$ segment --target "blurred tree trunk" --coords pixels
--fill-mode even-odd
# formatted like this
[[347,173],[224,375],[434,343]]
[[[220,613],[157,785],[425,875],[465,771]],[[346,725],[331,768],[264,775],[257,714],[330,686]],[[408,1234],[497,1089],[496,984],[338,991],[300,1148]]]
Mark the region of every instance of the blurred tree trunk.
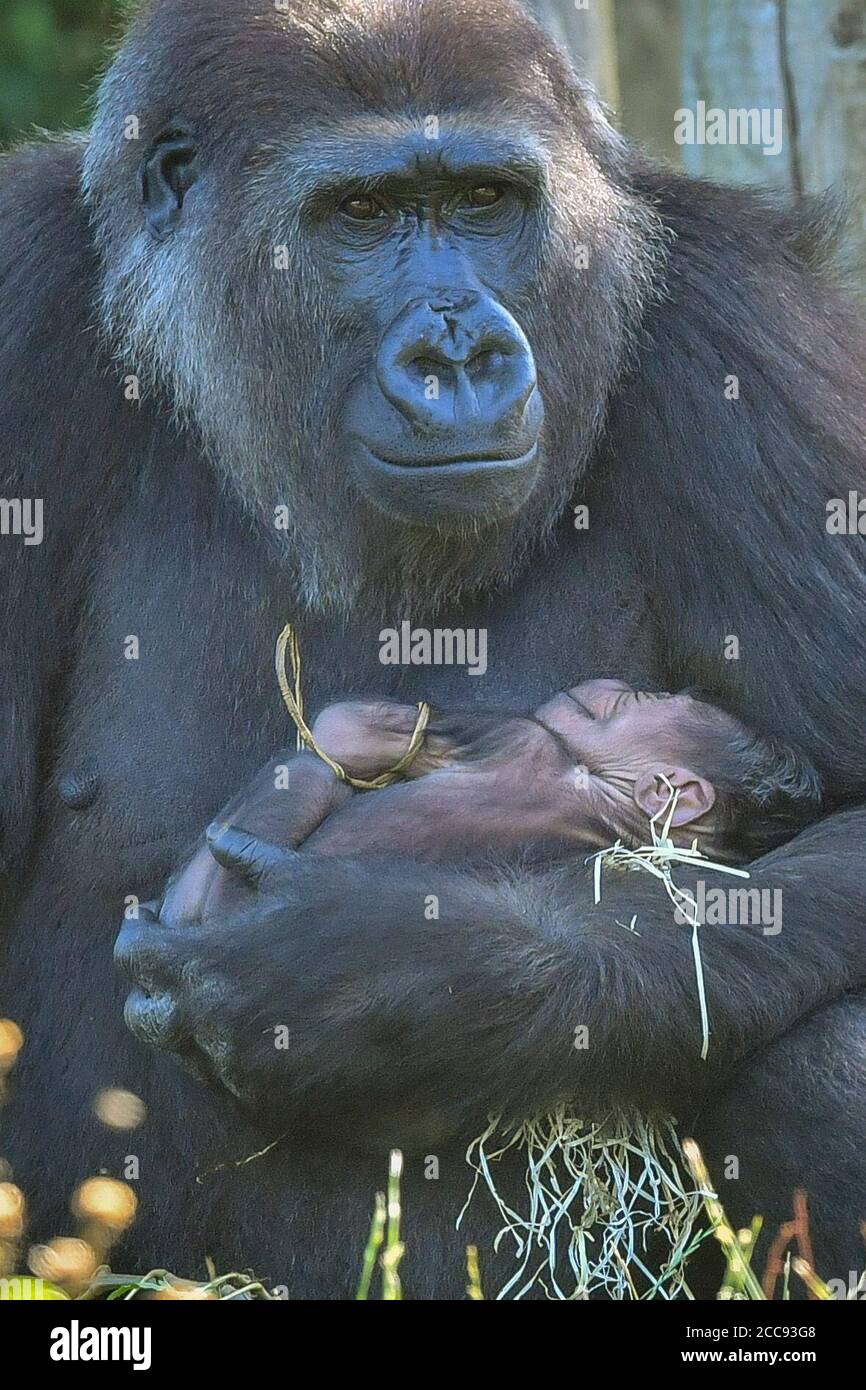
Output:
[[524,0],[525,5],[545,26],[552,35],[568,52],[578,68],[592,83],[605,103],[615,110],[618,106],[619,92],[613,5],[613,0],[586,0],[583,8],[571,0]]
[[615,0],[616,39],[620,82],[620,105],[618,109],[618,123],[623,131],[658,157],[662,157],[679,166],[682,162],[682,149],[675,141],[673,112],[680,106],[681,60],[680,0]]
[[592,82],[622,130],[655,154],[681,164],[681,153],[673,138],[673,111],[679,103],[680,63],[679,51],[680,0],[592,0],[522,0],[526,8],[537,17],[571,57],[578,69]]
[[779,109],[783,112],[784,136],[780,153],[766,156],[759,145],[684,145],[683,162],[690,172],[721,180],[770,184],[782,187],[796,197],[831,186],[848,188],[851,208],[850,249],[861,273],[866,267],[866,0],[725,0],[684,0],[682,11],[683,106],[693,109],[700,100],[710,107]]

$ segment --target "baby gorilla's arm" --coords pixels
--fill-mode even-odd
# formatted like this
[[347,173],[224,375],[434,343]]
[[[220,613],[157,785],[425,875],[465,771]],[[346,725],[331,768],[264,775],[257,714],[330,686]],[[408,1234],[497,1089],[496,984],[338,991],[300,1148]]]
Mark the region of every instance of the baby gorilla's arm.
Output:
[[[503,855],[529,847],[574,846],[582,841],[574,768],[555,737],[531,719],[467,714],[446,715],[433,721],[424,746],[406,774],[412,781],[354,798],[319,827],[305,842],[304,851],[340,856],[404,854],[416,859],[450,861]],[[313,728],[318,743],[353,776],[381,772],[384,753],[392,764],[403,755],[418,712],[412,706],[346,704],[327,709]]]
[[[343,701],[327,707],[315,720],[311,731],[318,746],[352,777],[369,779],[396,765],[406,755],[418,718],[418,708],[393,701]],[[445,768],[472,764],[498,756],[504,760],[515,757],[519,748],[517,730],[522,724],[527,735],[534,722],[498,712],[457,711],[431,713],[420,748],[400,776],[409,781]]]
[[[423,860],[453,861],[501,855],[532,845],[543,847],[581,844],[579,817],[574,816],[574,770],[555,739],[532,720],[454,713],[435,720],[407,774],[413,779],[374,792],[356,793],[312,752],[274,758],[221,814],[201,848],[170,883],[159,914],[168,925],[203,919],[232,905],[240,906],[265,870],[295,848],[330,856],[392,857],[396,854]],[[316,742],[352,776],[371,779],[403,758],[417,717],[416,707],[385,703],[347,702],[327,708],[312,726]],[[240,868],[249,857],[247,882],[227,870]]]

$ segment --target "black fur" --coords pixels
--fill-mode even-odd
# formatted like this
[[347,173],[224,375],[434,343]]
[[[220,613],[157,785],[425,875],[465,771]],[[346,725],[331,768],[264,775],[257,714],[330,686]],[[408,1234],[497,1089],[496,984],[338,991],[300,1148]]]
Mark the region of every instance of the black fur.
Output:
[[[312,602],[297,556],[270,545],[248,485],[243,508],[203,453],[196,421],[172,417],[163,380],[138,404],[125,400],[121,379],[139,363],[112,361],[99,331],[100,267],[81,191],[82,141],[66,140],[11,153],[0,167],[0,496],[44,497],[46,537],[41,547],[2,537],[2,830],[5,966],[0,1010],[21,1022],[26,1039],[0,1144],[30,1202],[33,1239],[69,1230],[68,1197],[82,1177],[140,1158],[140,1217],[118,1266],[252,1267],[298,1297],[349,1295],[390,1143],[405,1148],[406,1285],[412,1296],[461,1296],[464,1244],[476,1241],[492,1288],[494,1216],[476,1204],[459,1234],[452,1228],[468,1185],[464,1146],[489,1106],[518,1113],[563,1100],[590,1109],[621,1099],[674,1110],[716,1163],[738,1153],[741,1177],[723,1195],[738,1222],[761,1210],[772,1232],[798,1183],[810,1191],[820,1272],[844,1278],[863,1261],[857,1223],[865,1216],[866,954],[862,812],[846,812],[803,834],[756,869],[756,883],[783,887],[784,927],[778,938],[735,926],[702,933],[713,1039],[703,1063],[689,941],[657,895],[629,878],[593,910],[580,874],[474,879],[423,866],[318,865],[300,873],[287,901],[254,918],[155,937],[145,918],[129,947],[129,969],[166,989],[200,1053],[230,1087],[203,1088],[126,1031],[110,953],[126,896],[153,897],[190,839],[291,732],[270,672],[274,637],[289,616],[300,623],[310,707],[368,690],[385,697],[530,710],[553,691],[598,674],[674,688],[696,681],[766,733],[776,731],[814,759],[838,799],[857,799],[866,786],[865,542],[825,534],[825,502],[864,485],[866,379],[862,329],[818,268],[808,232],[758,199],[650,170],[606,129],[545,39],[505,3],[466,13],[456,0],[425,0],[396,9],[322,4],[357,109],[379,105],[383,70],[394,73],[385,105],[425,113],[476,100],[537,129],[563,164],[588,147],[620,212],[632,208],[628,247],[653,287],[605,368],[618,377],[598,444],[577,370],[584,337],[624,329],[623,266],[596,268],[611,283],[598,300],[569,285],[562,247],[524,318],[547,396],[549,466],[590,509],[590,530],[575,531],[561,496],[545,548],[496,533],[501,559],[487,569],[418,534],[405,540],[416,567],[411,615],[393,608],[393,591],[377,572],[349,617]],[[139,34],[145,146],[186,107],[234,179],[261,139],[284,130],[270,108],[278,90],[296,121],[329,120],[349,89],[328,78],[331,51],[280,38],[247,0],[171,0]],[[377,659],[380,612],[420,623],[489,628],[490,666],[483,682],[454,669],[382,668]],[[298,351],[288,379],[271,372],[290,402],[318,401],[328,424],[365,344],[346,335],[344,360]],[[124,1136],[105,1131],[91,1113],[96,1091],[125,1085],[149,1106],[142,1130]],[[315,476],[310,484],[335,532],[367,532],[393,558],[403,537],[357,503],[330,517],[335,494]],[[135,150],[119,146],[115,239],[135,224]],[[96,799],[78,808],[61,794],[66,776],[99,778]],[[237,211],[213,210],[215,237],[235,246]],[[211,1171],[285,1135],[269,1156],[240,1168]],[[276,1054],[262,1030],[287,1024],[293,1048]],[[449,598],[434,611],[419,580],[425,569]],[[570,1047],[576,1024],[590,1024],[589,1055]],[[424,896],[440,895],[441,921],[424,921]],[[423,1155],[440,1157],[440,1180],[424,1180]],[[740,637],[740,660],[723,659],[725,634]],[[728,372],[741,378],[738,403],[722,394]],[[139,636],[140,659],[124,659],[127,635]],[[639,912],[639,939],[615,924]]]

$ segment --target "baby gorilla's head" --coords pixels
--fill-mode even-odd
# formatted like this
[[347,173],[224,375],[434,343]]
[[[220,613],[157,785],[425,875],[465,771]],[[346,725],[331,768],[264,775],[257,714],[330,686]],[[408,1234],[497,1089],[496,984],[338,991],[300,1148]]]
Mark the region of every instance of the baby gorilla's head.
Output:
[[619,680],[594,680],[554,697],[536,712],[535,718],[560,739],[573,760],[586,771],[587,792],[597,813],[626,844],[647,844],[649,818],[666,819],[673,788],[677,798],[670,824],[679,844],[696,838],[702,851],[721,859],[747,862],[787,839],[819,812],[822,791],[816,770],[788,746],[760,736],[703,697],[687,692],[674,695],[636,691]]

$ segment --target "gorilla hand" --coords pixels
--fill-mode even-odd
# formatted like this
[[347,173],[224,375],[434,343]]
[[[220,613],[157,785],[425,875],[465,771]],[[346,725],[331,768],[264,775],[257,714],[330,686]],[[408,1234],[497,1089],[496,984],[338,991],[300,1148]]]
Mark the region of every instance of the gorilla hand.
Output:
[[250,888],[211,853],[209,842],[231,823],[239,824],[264,840],[286,849],[296,848],[331,814],[351,798],[352,793],[316,755],[304,752],[278,754],[260,769],[253,779],[221,810],[208,831],[205,842],[169,881],[159,914],[162,923],[173,926],[203,922],[212,914],[240,910],[251,902]]
[[[456,916],[449,925],[425,918],[428,886],[417,869],[396,875],[392,865],[374,871],[355,862],[287,852],[232,827],[213,839],[218,858],[258,890],[248,905],[211,913],[205,922],[173,929],[147,909],[137,922],[124,923],[114,958],[133,985],[125,1010],[127,1024],[143,1042],[175,1050],[202,1077],[219,1081],[251,1109],[284,1119],[302,1116],[307,1130],[351,1126],[356,1138],[380,1133],[399,1111],[399,1133],[433,1138],[454,1127],[454,1116],[436,1094],[441,1022],[450,1031],[458,1008],[468,1007],[474,1023],[464,1030],[454,1058],[462,1057],[466,1085],[459,1088],[459,1107],[485,1112],[488,1096],[473,1098],[468,1066],[475,1031],[487,1026],[489,1007],[486,959],[496,948],[495,891],[472,880],[438,870],[435,890]],[[498,986],[508,993],[509,956],[504,955]],[[460,966],[451,959],[455,935],[465,945]]]
[[[249,909],[218,912],[202,925],[178,932],[149,917],[126,925],[118,944],[119,961],[137,988],[128,1005],[129,1024],[150,1042],[195,1054],[208,1072],[258,1111],[317,1129],[399,1139],[449,1133],[479,1122],[491,1111],[524,1116],[574,1102],[586,1115],[617,1104],[684,1114],[754,1049],[765,1046],[813,1009],[866,981],[866,896],[857,856],[838,855],[839,842],[862,844],[866,811],[835,815],[752,866],[751,889],[782,893],[785,929],[768,934],[759,924],[701,928],[700,943],[710,1025],[709,1057],[700,1060],[700,1021],[689,928],[677,924],[665,895],[638,874],[613,878],[598,906],[583,864],[537,874],[488,871],[487,879],[433,864],[376,864],[298,853],[270,865],[252,837],[241,856],[259,863],[259,896]],[[684,870],[677,880],[695,892],[695,873]],[[622,926],[637,914],[636,933]]]

